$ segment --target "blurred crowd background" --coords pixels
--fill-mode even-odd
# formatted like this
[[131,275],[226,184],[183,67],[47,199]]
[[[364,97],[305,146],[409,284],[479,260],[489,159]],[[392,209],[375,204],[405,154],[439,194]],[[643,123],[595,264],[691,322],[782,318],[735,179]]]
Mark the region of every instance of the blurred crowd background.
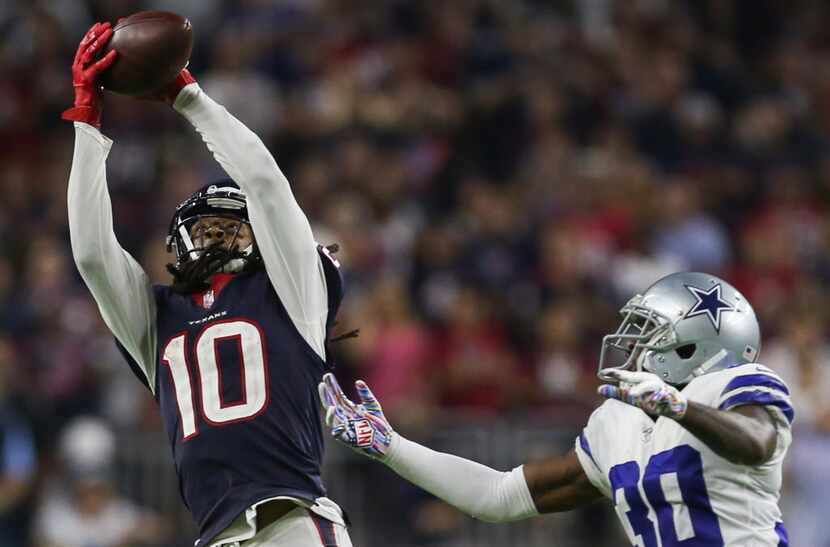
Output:
[[[797,412],[782,506],[794,546],[827,547],[830,536],[823,521],[830,499],[830,349],[827,317],[830,273],[830,4],[822,0],[146,0],[5,0],[0,3],[0,355],[0,547],[188,546],[196,534],[179,500],[169,452],[153,401],[124,365],[70,257],[65,197],[73,144],[73,128],[58,116],[72,101],[70,65],[77,43],[90,24],[150,8],[172,10],[191,18],[197,39],[190,68],[206,91],[256,131],[274,153],[322,243],[338,242],[349,290],[338,328],[360,328],[360,337],[336,345],[342,384],[359,377],[371,384],[394,424],[413,438],[507,469],[531,457],[566,451],[596,403],[596,365],[601,336],[615,328],[621,303],[665,273],[690,269],[722,275],[750,298],[761,321],[764,343],[760,359],[789,381]],[[331,446],[326,472],[332,495],[352,515],[355,546],[622,545],[619,528],[606,503],[581,512],[508,526],[478,524],[338,446]],[[102,130],[116,141],[107,164],[118,238],[159,283],[167,283],[164,235],[175,205],[199,186],[223,175],[189,124],[161,105],[107,95]]]

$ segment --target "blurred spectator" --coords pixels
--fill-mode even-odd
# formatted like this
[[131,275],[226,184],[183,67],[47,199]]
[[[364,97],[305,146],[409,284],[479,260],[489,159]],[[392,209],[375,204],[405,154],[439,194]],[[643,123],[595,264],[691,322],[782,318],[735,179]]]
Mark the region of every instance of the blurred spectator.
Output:
[[[767,338],[763,358],[793,384],[798,426],[792,459],[808,465],[792,468],[793,504],[806,508],[827,502],[815,488],[827,431],[823,400],[828,332],[823,319],[791,321],[793,305],[819,310],[830,298],[830,125],[829,2],[663,1],[590,0],[565,2],[472,0],[441,2],[358,0],[111,0],[5,0],[0,7],[5,39],[0,48],[0,139],[0,339],[16,366],[10,383],[22,409],[37,408],[49,430],[88,412],[104,416],[124,434],[158,428],[153,400],[129,374],[68,258],[65,198],[73,131],[58,115],[71,101],[70,63],[77,40],[94,19],[112,20],[139,9],[172,9],[190,17],[196,33],[190,68],[208,90],[261,135],[288,177],[321,242],[338,242],[348,290],[340,326],[363,328],[363,337],[336,346],[341,376],[366,377],[394,414],[415,424],[428,416],[510,416],[522,425],[535,403],[566,404],[571,393],[591,394],[600,336],[616,327],[618,306],[662,275],[689,267],[722,274],[752,300]],[[107,93],[103,129],[115,141],[107,164],[118,238],[158,284],[169,282],[163,239],[172,210],[190,191],[223,174],[197,136],[166,108]],[[819,545],[805,509],[785,515],[796,544]],[[590,403],[557,415],[564,427],[581,427]],[[458,523],[436,508],[434,526],[456,530]],[[42,493],[44,505],[74,497],[51,498],[56,489]]]
[[39,510],[35,530],[37,547],[124,547],[136,545],[159,545],[164,535],[160,519],[116,494],[112,482],[116,440],[112,431],[100,420],[83,416],[70,423],[61,434],[60,449],[61,463],[68,490],[50,493]]
[[826,486],[830,480],[830,462],[823,456],[830,448],[830,403],[827,394],[830,389],[830,344],[825,338],[827,331],[824,310],[815,310],[795,315],[785,324],[781,337],[772,341],[763,352],[762,361],[779,373],[789,386],[796,415],[794,437],[788,463],[788,488],[792,495],[784,500],[792,541],[804,545],[823,547],[830,545],[822,512],[814,509],[830,505],[830,498]]
[[673,258],[682,264],[682,269],[720,273],[728,262],[730,250],[724,229],[715,219],[701,211],[700,197],[694,181],[674,179],[664,186],[656,198],[655,211],[656,215],[654,231],[653,254],[659,257],[664,256]]
[[491,415],[509,410],[525,401],[529,383],[527,371],[522,367],[516,354],[510,346],[504,326],[497,321],[492,300],[469,285],[458,292],[451,305],[449,316],[437,339],[436,359],[431,373],[439,389],[438,396],[441,403],[451,409]]
[[344,346],[352,346],[355,373],[370,384],[378,397],[383,397],[385,413],[402,426],[424,423],[426,409],[433,404],[431,392],[432,382],[430,378],[432,367],[432,338],[426,327],[414,316],[407,293],[399,278],[387,277],[380,280],[361,305],[353,304],[356,313],[350,317],[360,329],[360,336],[356,341]]
[[763,350],[762,361],[776,371],[787,383],[791,389],[794,408],[798,418],[798,428],[816,428],[830,434],[830,400],[826,395],[830,389],[830,343],[825,338],[827,327],[824,310],[810,310],[793,315],[784,325],[780,336],[771,340]]
[[38,466],[38,458],[32,424],[15,396],[13,378],[20,363],[10,339],[0,336],[0,547],[16,547],[26,544],[28,536],[32,494]]
[[586,318],[578,305],[566,301],[545,309],[539,319],[537,325],[539,344],[536,366],[539,383],[545,396],[567,402],[574,403],[584,402],[585,397],[593,398],[596,368],[586,357],[581,338]]

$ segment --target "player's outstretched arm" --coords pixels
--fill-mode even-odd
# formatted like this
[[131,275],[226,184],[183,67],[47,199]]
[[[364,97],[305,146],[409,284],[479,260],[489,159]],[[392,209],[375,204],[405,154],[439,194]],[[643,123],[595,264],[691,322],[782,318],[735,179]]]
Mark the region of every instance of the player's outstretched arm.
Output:
[[354,450],[383,462],[399,475],[475,518],[491,522],[504,522],[524,519],[541,513],[569,510],[598,499],[601,495],[588,480],[573,451],[565,456],[517,467],[509,472],[500,472],[475,462],[452,455],[438,452],[408,440],[394,432],[383,414],[382,408],[366,384],[358,380],[356,387],[361,403],[356,404],[349,400],[342,391],[333,375],[327,374],[320,385],[320,397],[326,413],[326,420],[334,437]]
[[292,193],[289,182],[260,138],[224,108],[206,95],[186,68],[171,86],[153,98],[167,101],[192,124],[216,159],[232,179],[246,192],[251,225],[269,277],[289,315],[305,338],[320,356],[324,358],[325,322],[328,307],[324,275],[309,222]]
[[675,388],[665,383],[652,373],[615,370],[604,371],[606,379],[620,383],[616,385],[601,385],[598,392],[605,397],[614,398],[641,408],[649,414],[666,416],[674,419],[721,457],[733,463],[752,466],[764,464],[774,456],[777,442],[777,431],[774,419],[766,408],[757,404],[745,404],[729,410],[722,410],[689,401]]
[[98,74],[111,63],[115,56],[115,51],[96,61],[96,55],[113,34],[108,22],[91,27],[80,44],[72,68],[75,91],[75,105],[63,113],[63,118],[75,122],[75,145],[68,187],[68,214],[72,253],[81,275],[97,303],[105,322],[116,337],[142,369],[151,391],[155,384],[155,301],[150,281],[141,267],[118,243],[113,229],[112,208],[107,187],[105,161],[113,142],[98,131],[101,116],[100,87],[96,82]]

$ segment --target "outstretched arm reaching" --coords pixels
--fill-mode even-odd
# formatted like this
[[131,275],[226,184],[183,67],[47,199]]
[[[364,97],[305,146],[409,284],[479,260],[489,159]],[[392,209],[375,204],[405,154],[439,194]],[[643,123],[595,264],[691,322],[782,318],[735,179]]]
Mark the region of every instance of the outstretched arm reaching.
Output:
[[563,511],[575,508],[600,498],[602,494],[590,483],[573,451],[562,457],[555,457],[539,462],[517,467],[508,472],[500,472],[480,464],[450,454],[440,453],[406,439],[394,432],[383,414],[379,403],[365,383],[358,381],[355,386],[362,403],[356,405],[345,396],[333,375],[327,374],[320,385],[320,397],[326,412],[326,421],[335,437],[341,442],[361,453],[381,461],[401,476],[473,517],[490,522],[505,522],[523,519],[545,512]]
[[325,360],[325,327],[328,310],[327,292],[324,273],[308,219],[294,197],[289,182],[260,138],[203,91],[185,68],[170,88],[176,92],[152,98],[169,101],[194,126],[217,161],[246,194],[251,226],[269,278],[293,322],[310,346]]
[[155,390],[156,307],[150,280],[141,267],[120,245],[113,230],[112,208],[107,187],[105,163],[112,141],[100,133],[100,89],[96,81],[98,74],[114,60],[115,51],[96,61],[95,56],[113,34],[108,22],[92,26],[81,42],[73,64],[73,80],[76,95],[74,107],[63,113],[63,118],[75,122],[75,146],[68,188],[68,213],[72,253],[81,275],[96,301],[106,324],[140,368],[149,388]]

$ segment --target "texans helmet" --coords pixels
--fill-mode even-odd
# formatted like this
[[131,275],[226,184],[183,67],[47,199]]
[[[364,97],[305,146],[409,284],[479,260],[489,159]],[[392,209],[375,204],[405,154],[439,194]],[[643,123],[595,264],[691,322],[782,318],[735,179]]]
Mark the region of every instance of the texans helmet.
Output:
[[[175,267],[179,269],[185,264],[200,258],[203,249],[195,247],[190,235],[193,225],[203,217],[226,217],[250,225],[246,196],[237,184],[228,178],[205,185],[187,199],[178,205],[171,220],[166,240],[167,250],[174,253],[176,257]],[[225,266],[224,271],[233,272],[241,271],[247,264],[261,260],[254,242],[246,248],[240,251],[244,258],[234,258]]]
[[760,351],[760,329],[753,308],[744,296],[731,285],[719,278],[705,273],[682,272],[669,275],[657,281],[642,294],[635,295],[620,310],[623,319],[617,331],[604,337],[599,366],[599,376],[608,368],[617,368],[653,372],[670,385],[684,385],[697,376],[734,365],[755,362]]

